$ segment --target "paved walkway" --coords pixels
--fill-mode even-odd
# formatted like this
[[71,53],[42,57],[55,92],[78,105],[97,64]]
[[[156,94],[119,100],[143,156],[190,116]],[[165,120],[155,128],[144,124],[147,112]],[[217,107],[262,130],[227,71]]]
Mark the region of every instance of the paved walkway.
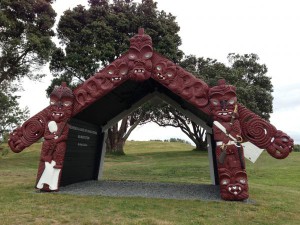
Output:
[[221,201],[219,191],[219,186],[210,185],[204,184],[189,184],[167,183],[152,183],[148,182],[128,181],[88,181],[69,185],[61,188],[59,193],[65,194],[90,195],[112,196],[119,197],[141,197],[152,198],[175,199],[181,199],[213,201]]

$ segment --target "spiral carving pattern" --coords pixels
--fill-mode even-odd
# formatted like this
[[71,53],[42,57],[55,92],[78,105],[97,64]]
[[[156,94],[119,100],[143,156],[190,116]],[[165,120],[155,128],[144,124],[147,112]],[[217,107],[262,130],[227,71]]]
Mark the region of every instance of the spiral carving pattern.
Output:
[[276,128],[272,125],[255,114],[243,106],[239,104],[239,111],[240,119],[242,130],[243,137],[251,142],[257,146],[261,148],[265,148],[270,144],[273,137],[276,132]]
[[48,119],[47,114],[48,116],[48,108],[45,108],[45,109],[34,116],[28,120],[20,127],[19,127],[13,131],[10,135],[9,140],[9,145],[11,149],[15,152],[20,152],[25,148],[29,146],[37,141],[42,137],[44,133],[45,125],[47,123]]
[[28,144],[34,143],[35,142],[41,138],[43,136],[45,123],[46,123],[45,118],[39,115],[38,115],[25,122],[22,127],[23,134],[24,138]]

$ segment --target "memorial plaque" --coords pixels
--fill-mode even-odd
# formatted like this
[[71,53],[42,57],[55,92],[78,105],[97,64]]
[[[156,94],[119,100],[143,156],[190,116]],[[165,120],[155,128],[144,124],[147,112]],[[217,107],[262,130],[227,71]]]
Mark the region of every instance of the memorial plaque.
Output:
[[101,154],[101,149],[103,136],[99,127],[93,124],[90,124],[73,118],[69,123],[69,133],[67,143],[67,147],[61,181],[62,186],[82,181],[89,180],[97,179],[99,167],[99,163]]

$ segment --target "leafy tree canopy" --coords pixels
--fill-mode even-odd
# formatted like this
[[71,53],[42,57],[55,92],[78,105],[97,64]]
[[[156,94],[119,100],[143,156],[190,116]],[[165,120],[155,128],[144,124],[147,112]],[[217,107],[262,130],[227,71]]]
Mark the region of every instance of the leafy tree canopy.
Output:
[[37,79],[43,76],[43,74],[38,74],[37,70],[47,62],[48,62],[54,48],[54,44],[51,40],[55,33],[51,30],[55,21],[56,14],[51,5],[53,0],[1,0],[0,3],[0,135],[14,127],[21,124],[28,116],[28,109],[20,110],[17,100],[19,97],[14,94],[17,90],[20,90],[22,86],[17,84],[15,81],[20,81],[21,78],[26,76],[32,79]]
[[190,55],[180,62],[180,65],[184,68],[209,84],[210,86],[217,85],[217,81],[223,77],[229,84],[236,86],[237,90],[238,101],[263,118],[267,120],[270,118],[270,113],[272,113],[272,103],[273,99],[272,94],[273,90],[273,86],[271,82],[271,77],[267,76],[267,69],[266,65],[260,63],[258,55],[252,53],[242,55],[231,53],[227,57],[230,64],[226,65],[214,59],[207,58],[207,59]]
[[[116,59],[123,53],[128,50],[130,37],[137,33],[139,27],[145,28],[145,32],[151,36],[155,50],[178,63],[181,58],[183,53],[177,48],[181,44],[181,40],[178,34],[179,28],[173,15],[157,9],[157,3],[152,0],[143,0],[141,4],[128,0],[115,0],[111,3],[107,0],[89,0],[89,8],[79,5],[73,9],[65,11],[58,24],[57,34],[63,48],[58,48],[53,55],[50,68],[55,77],[53,83],[57,84],[64,80],[68,82],[79,83],[87,79],[102,67],[107,65]],[[49,93],[53,88],[54,84],[46,91]]]
[[50,38],[54,36],[54,32],[51,30],[55,21],[56,14],[51,5],[52,0],[1,0],[0,5],[0,84],[5,80],[10,82],[26,76],[32,79],[36,79],[42,76],[42,74],[32,73],[37,69],[48,61],[54,45]]
[[9,88],[4,81],[0,86],[0,137],[3,137],[4,133],[7,132],[20,125],[24,120],[28,118],[29,114],[29,112],[27,108],[23,109],[25,110],[20,109],[17,100],[20,96],[15,96],[11,93],[13,93],[18,89],[10,86]]

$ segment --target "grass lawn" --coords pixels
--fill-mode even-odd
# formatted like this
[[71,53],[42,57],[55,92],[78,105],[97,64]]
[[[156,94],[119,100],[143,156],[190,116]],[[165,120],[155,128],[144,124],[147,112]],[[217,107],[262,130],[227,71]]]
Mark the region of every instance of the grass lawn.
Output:
[[[238,202],[209,202],[192,200],[176,200],[90,196],[79,196],[50,193],[39,194],[34,192],[34,187],[41,144],[37,143],[21,153],[17,154],[11,152],[0,159],[0,225],[23,224],[117,224],[159,224],[163,225],[172,224],[300,224],[300,153],[292,153],[286,160],[276,160],[264,152],[255,164],[247,162],[247,169],[249,178],[250,198],[256,202],[255,204],[246,204]],[[207,153],[193,152],[190,145],[179,143],[145,142],[135,142],[131,141],[126,143],[125,156],[106,155],[104,170],[104,179],[111,180],[131,180],[159,182],[210,183],[208,160]]]

